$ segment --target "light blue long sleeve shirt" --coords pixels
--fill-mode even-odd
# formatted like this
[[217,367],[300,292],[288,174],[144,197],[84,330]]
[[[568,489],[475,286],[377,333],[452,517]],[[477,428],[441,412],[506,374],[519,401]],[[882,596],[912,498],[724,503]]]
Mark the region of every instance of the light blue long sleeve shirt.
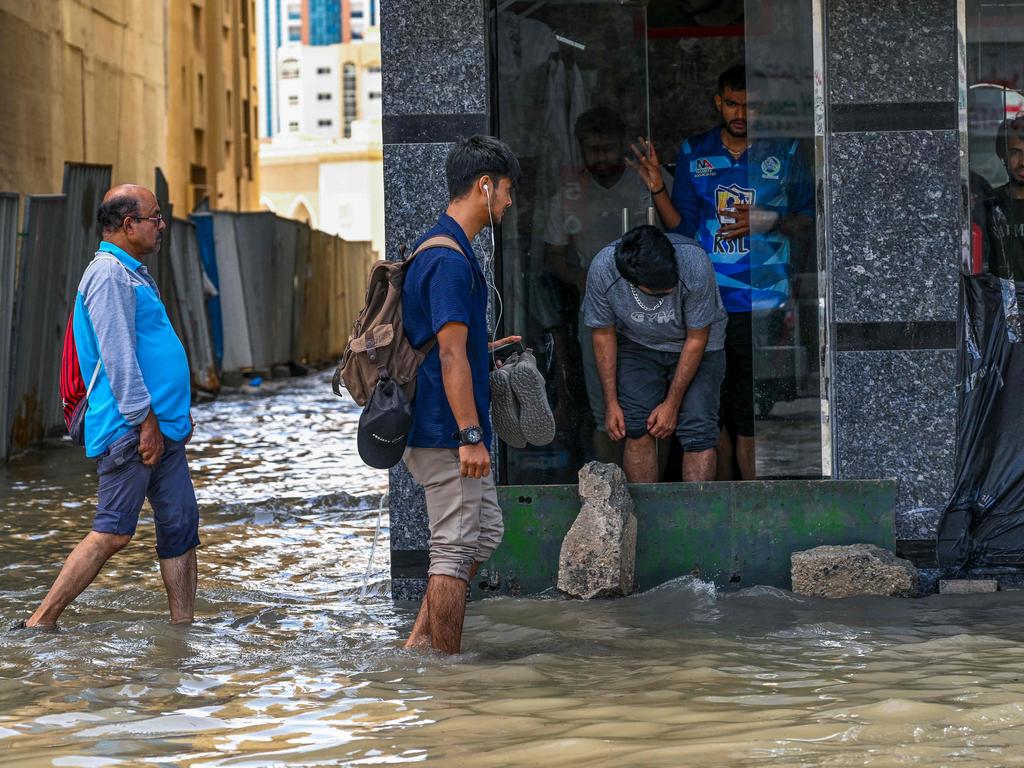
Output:
[[156,415],[162,434],[173,440],[184,440],[191,428],[189,414],[191,398],[190,374],[185,351],[171,325],[155,282],[141,263],[114,244],[104,241],[83,275],[78,290],[73,321],[76,347],[82,375],[88,386],[98,361],[102,361],[85,418],[86,455],[93,457],[102,454],[111,443],[144,421],[150,410]]

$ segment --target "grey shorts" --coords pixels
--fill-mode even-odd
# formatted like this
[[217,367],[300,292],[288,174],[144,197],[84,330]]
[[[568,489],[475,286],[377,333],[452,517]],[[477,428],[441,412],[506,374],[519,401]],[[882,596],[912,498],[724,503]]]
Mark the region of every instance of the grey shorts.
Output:
[[[617,361],[617,381],[619,401],[624,413],[627,438],[637,439],[648,434],[647,420],[651,412],[664,401],[679,359],[679,353],[652,350],[619,335]],[[677,423],[676,435],[684,451],[693,452],[714,448],[718,443],[720,393],[726,365],[724,350],[705,353],[698,369],[684,396]]]
[[138,451],[139,431],[135,428],[113,442],[104,453],[96,457],[99,476],[98,507],[92,528],[95,532],[134,536],[143,502],[148,498],[153,509],[156,532],[156,551],[160,559],[174,558],[199,545],[198,526],[198,506],[186,459],[184,441],[173,441],[166,438],[164,452],[156,467],[145,466]]

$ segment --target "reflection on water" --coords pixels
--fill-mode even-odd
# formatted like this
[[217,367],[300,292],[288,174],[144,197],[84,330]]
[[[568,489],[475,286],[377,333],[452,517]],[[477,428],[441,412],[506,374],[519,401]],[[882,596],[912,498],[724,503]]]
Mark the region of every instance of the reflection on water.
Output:
[[[393,604],[388,597],[385,523],[367,599],[359,598],[385,476],[361,469],[349,439],[358,413],[330,395],[327,378],[318,376],[258,394],[237,395],[195,410],[199,424],[192,457],[204,519],[197,626],[170,628],[153,551],[152,524],[144,518],[136,539],[67,613],[60,633],[0,632],[0,762],[18,765],[98,766],[132,764],[226,766],[386,764],[408,762],[482,766],[871,765],[1016,765],[1024,763],[1023,599],[1015,593],[908,601],[870,599],[825,603],[762,587],[721,596],[704,583],[686,578],[632,599],[593,603],[499,598],[470,604],[463,655],[454,661],[410,654],[398,649],[416,606]],[[27,614],[46,590],[61,560],[87,528],[95,493],[89,465],[68,445],[21,458],[0,472],[0,617],[6,626]]]

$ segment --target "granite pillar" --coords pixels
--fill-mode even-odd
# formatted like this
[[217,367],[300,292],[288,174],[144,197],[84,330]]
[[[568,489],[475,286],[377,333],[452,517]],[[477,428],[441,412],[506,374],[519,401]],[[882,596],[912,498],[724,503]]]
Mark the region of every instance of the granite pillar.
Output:
[[[381,10],[385,211],[386,258],[398,258],[400,245],[412,243],[436,221],[448,202],[444,163],[453,142],[477,133],[488,133],[488,63],[484,8],[481,0],[389,0]],[[392,596],[396,599],[420,599],[426,583],[428,529],[423,493],[402,463],[390,472]],[[480,258],[488,257],[490,244],[487,236],[478,238],[473,247]]]
[[955,437],[955,365],[958,271],[962,225],[957,111],[956,0],[914,0],[894,5],[865,0],[833,0],[826,15],[829,219],[827,223],[828,275],[831,300],[833,475],[843,479],[897,477],[901,482],[897,517],[917,507],[943,507],[953,482]]

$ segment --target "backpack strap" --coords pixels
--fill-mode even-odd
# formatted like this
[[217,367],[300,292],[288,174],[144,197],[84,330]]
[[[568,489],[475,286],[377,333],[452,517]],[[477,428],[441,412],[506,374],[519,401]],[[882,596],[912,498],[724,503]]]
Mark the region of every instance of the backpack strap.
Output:
[[[131,276],[134,275],[137,280],[138,278],[121,260],[105,251],[97,251],[94,255],[93,262],[104,260],[114,261],[119,265]],[[98,356],[97,362],[85,394],[85,399],[88,400],[97,380],[102,364],[102,358]],[[133,280],[130,276],[129,280]]]
[[[418,254],[426,250],[437,247],[442,247],[451,249],[456,251],[468,259],[468,257],[458,243],[453,237],[445,235],[438,235],[429,238],[421,243],[415,250],[406,260],[411,262]],[[430,353],[437,342],[436,336],[432,336],[424,345],[419,348],[418,352],[424,356]]]
[[406,260],[410,261],[415,258],[418,254],[426,250],[437,247],[442,247],[457,251],[465,257],[466,255],[462,248],[453,237],[445,235],[438,235],[429,238],[421,243],[415,250]]

